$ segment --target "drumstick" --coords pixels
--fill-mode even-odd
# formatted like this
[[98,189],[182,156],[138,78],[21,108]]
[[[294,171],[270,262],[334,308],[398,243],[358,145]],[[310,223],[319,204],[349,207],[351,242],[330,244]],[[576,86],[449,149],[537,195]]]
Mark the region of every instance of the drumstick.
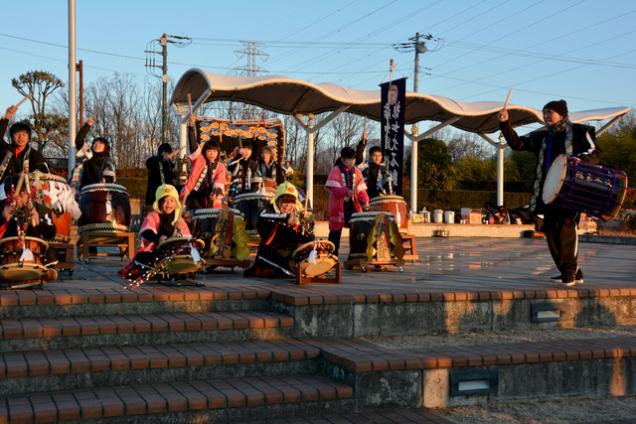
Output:
[[504,105],[502,109],[507,111],[509,104],[512,92],[512,88],[510,88],[507,94],[506,101],[505,99]]
[[187,93],[187,97],[189,108],[189,112],[190,116],[193,116],[193,110],[191,94],[189,93]]
[[24,96],[22,100],[15,105],[16,109],[20,107],[29,97],[30,96]]

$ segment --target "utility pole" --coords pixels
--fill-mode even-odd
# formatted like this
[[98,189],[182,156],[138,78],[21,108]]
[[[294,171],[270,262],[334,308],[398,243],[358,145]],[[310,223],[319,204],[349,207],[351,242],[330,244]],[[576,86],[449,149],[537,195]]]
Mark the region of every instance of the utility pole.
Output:
[[[144,51],[146,54],[146,62],[145,66],[148,72],[162,80],[162,143],[166,143],[168,139],[168,83],[170,79],[168,72],[168,64],[167,60],[168,52],[167,47],[169,43],[179,47],[187,47],[192,41],[190,37],[164,34],[158,39],[151,40],[147,45],[147,49]],[[162,57],[162,61],[161,65],[156,65],[155,58],[159,53]],[[157,74],[155,69],[161,69],[161,74]],[[156,50],[160,45],[161,51]]]
[[[435,41],[439,44],[442,40],[430,34],[423,35],[417,32],[414,37],[410,37],[408,42],[395,44],[392,46],[397,50],[401,52],[415,52],[414,64],[413,91],[418,93],[420,67],[419,63],[420,55],[430,51],[425,41]],[[417,190],[418,146],[418,142],[412,139],[410,183],[410,193],[411,213],[417,213]],[[418,130],[417,125],[413,124],[411,128],[411,133],[413,137],[417,136]]]

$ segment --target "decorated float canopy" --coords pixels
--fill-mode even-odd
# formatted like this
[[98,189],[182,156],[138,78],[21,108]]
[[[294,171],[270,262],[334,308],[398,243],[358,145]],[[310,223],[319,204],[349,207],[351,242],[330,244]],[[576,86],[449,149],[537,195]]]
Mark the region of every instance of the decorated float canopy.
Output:
[[[380,121],[380,90],[356,90],[329,83],[314,84],[306,81],[280,76],[243,77],[222,75],[195,68],[187,71],[178,82],[172,95],[172,103],[183,106],[188,104],[189,93],[196,105],[206,102],[224,100],[241,102],[254,105],[276,112],[290,115],[328,112],[347,107],[346,111]],[[427,120],[442,122],[453,120],[452,126],[470,132],[488,134],[498,130],[498,114],[504,102],[489,101],[471,102],[461,102],[445,97],[412,92],[406,92],[405,124],[412,124]],[[614,107],[595,110],[571,113],[571,121],[578,122],[597,120],[606,120],[619,117],[630,111],[629,107]],[[511,125],[516,126],[542,122],[542,111],[521,105],[510,104],[508,109]]]
[[259,154],[265,146],[270,147],[275,160],[279,157],[284,157],[285,143],[285,136],[284,127],[279,118],[260,120],[227,120],[208,117],[196,117],[197,134],[199,138],[198,142],[205,142],[211,140],[219,142],[222,151],[228,154],[233,150],[242,146],[247,142],[252,145],[252,157],[257,158]]

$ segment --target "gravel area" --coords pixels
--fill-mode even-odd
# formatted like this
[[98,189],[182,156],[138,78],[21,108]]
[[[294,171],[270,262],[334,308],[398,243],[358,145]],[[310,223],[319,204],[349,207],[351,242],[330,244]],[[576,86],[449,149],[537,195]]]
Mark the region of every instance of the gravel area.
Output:
[[482,344],[545,341],[552,340],[577,339],[632,336],[636,336],[636,326],[618,326],[609,328],[587,328],[587,327],[568,329],[532,330],[509,332],[473,332],[457,334],[446,334],[419,336],[382,337],[367,337],[362,339],[369,341],[385,348],[396,349],[423,348],[437,346],[446,346],[451,345],[456,346]]
[[458,424],[559,424],[572,423],[581,424],[604,423],[619,420],[623,422],[636,422],[636,397],[625,397],[623,398],[597,399],[575,398],[560,400],[517,402],[513,404],[503,404],[467,407],[460,407],[438,411],[439,415]]

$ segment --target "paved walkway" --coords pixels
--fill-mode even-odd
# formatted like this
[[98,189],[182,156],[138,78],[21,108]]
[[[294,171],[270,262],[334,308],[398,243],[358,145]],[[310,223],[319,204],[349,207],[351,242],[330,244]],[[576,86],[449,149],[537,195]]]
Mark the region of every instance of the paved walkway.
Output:
[[[544,240],[530,239],[453,238],[446,239],[431,238],[418,239],[419,263],[405,264],[403,273],[394,268],[381,272],[362,272],[344,271],[343,285],[312,284],[301,288],[306,289],[318,288],[321,292],[340,293],[352,290],[359,292],[388,290],[406,292],[413,290],[430,292],[544,290],[560,288],[549,278],[557,273]],[[576,288],[583,289],[636,288],[636,246],[587,243],[581,243],[579,262],[585,274],[585,284]],[[62,272],[60,281],[46,285],[50,290],[74,288],[112,288],[121,287],[122,281],[116,271],[126,262],[115,259],[97,258],[86,264],[77,262],[72,278]],[[290,280],[244,279],[240,271],[220,271],[209,274],[198,273],[196,280],[209,286],[220,287],[253,286],[280,288],[296,286]],[[348,252],[346,243],[341,250]],[[341,260],[346,259],[346,253],[341,256]]]

